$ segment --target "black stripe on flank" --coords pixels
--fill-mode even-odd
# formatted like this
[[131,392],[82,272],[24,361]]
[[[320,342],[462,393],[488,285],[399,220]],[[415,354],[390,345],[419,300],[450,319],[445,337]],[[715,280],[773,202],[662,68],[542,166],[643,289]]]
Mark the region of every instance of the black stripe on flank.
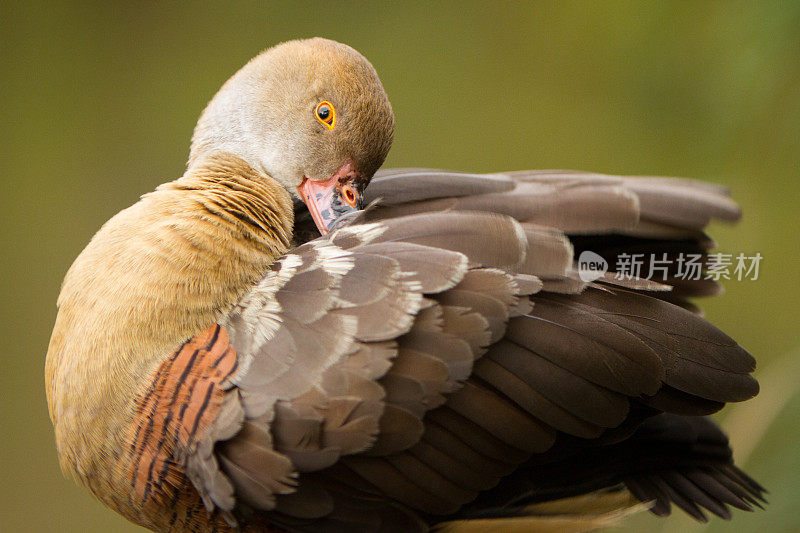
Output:
[[[147,499],[151,488],[153,469],[157,460],[159,459],[160,453],[169,435],[175,434],[177,430],[171,431],[170,427],[173,417],[173,412],[170,408],[162,423],[162,429],[160,433],[158,441],[154,450],[154,456],[149,465],[148,470],[147,479],[143,501]],[[173,406],[192,367],[199,353],[199,349],[196,349],[192,354],[183,371],[176,386],[168,406],[169,407]],[[152,428],[147,438],[152,437]],[[137,466],[137,470],[140,465],[141,457]],[[152,418],[150,424],[152,427]]]
[[[191,398],[193,394],[195,388],[200,381],[208,381],[208,379],[204,379],[204,376],[198,374],[196,378],[189,387],[187,395],[186,400],[181,406],[178,421],[180,423],[182,423],[186,411],[188,407],[191,403]],[[214,385],[213,381],[211,385]]]
[[[137,452],[133,462],[135,466],[132,474],[131,485],[135,486],[136,479],[139,469],[142,457],[147,446],[147,443],[152,433],[154,422],[154,416],[159,402],[155,400],[148,416],[147,428],[142,436],[141,432],[142,426],[140,426],[134,441],[136,443],[141,443],[140,449]],[[163,385],[179,352],[178,351],[172,359],[168,360],[168,364],[164,372],[162,372],[156,382],[155,391],[159,390],[159,385]]]
[[[184,524],[188,529],[189,523],[193,517],[195,512],[195,510],[198,504],[193,505],[187,506],[187,510],[185,516],[185,520]],[[198,505],[203,505],[201,500]]]
[[183,476],[180,486],[176,487],[174,492],[170,500],[169,506],[174,509],[169,520],[169,527],[171,528],[177,520],[178,516],[178,512],[176,507],[179,497],[184,491],[188,487],[186,486],[187,478]]
[[[145,500],[150,490],[150,482],[156,481],[159,487],[170,465],[170,457],[164,458],[164,466],[157,479],[153,480],[152,476],[153,468],[166,441],[169,434],[171,436],[170,440],[174,443],[179,435],[180,429],[180,422],[182,422],[185,412],[190,402],[190,398],[197,383],[202,380],[202,376],[198,375],[188,388],[187,401],[182,404],[179,415],[177,427],[171,428],[173,418],[174,410],[170,408],[163,422],[163,430],[155,450],[156,454],[150,464],[148,471],[148,484],[145,491]],[[173,407],[180,391],[183,387],[185,381],[201,349],[196,349],[193,353],[184,370],[176,387],[171,401],[168,407]]]
[[206,350],[211,351],[215,344],[217,343],[221,329],[221,326],[218,324],[215,325],[215,330],[210,341],[207,345]]
[[229,373],[224,376],[223,379],[228,379],[231,375],[235,374],[238,368],[238,357],[237,357],[232,368],[229,372]]
[[[159,373],[151,383],[151,385],[142,397],[137,406],[137,414],[144,414],[144,408],[156,390],[158,384],[164,380],[166,375],[177,357],[186,345],[186,343],[183,343],[178,350],[173,353],[171,358],[164,362],[167,364],[166,373]],[[139,424],[135,438],[131,441],[131,453],[136,452],[136,445],[139,441],[140,432],[143,424]],[[151,408],[151,413],[149,417],[151,420],[155,411]]]
[[199,353],[200,349],[195,349],[186,365],[177,382],[173,396],[169,404],[170,405],[174,404],[175,400],[176,400],[181,388],[189,374],[196,360]]
[[216,386],[214,383],[210,383],[203,402],[195,420],[192,429],[190,433],[190,439],[194,440],[193,439],[196,432],[199,426],[200,421],[202,417],[210,402],[211,396]]
[[221,361],[225,359],[225,357],[229,354],[230,350],[229,346],[224,352],[224,353],[217,358],[212,365],[211,368],[217,368],[217,367]]

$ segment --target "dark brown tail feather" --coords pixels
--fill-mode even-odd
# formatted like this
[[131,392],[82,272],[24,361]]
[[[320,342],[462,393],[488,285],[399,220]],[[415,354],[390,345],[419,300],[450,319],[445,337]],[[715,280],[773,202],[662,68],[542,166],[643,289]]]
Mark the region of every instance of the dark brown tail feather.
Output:
[[672,503],[699,521],[707,521],[705,510],[726,519],[731,516],[728,506],[750,511],[766,502],[764,496],[767,490],[734,465],[727,437],[709,418],[685,416],[664,413],[646,420],[628,440],[600,447],[593,442],[560,435],[562,442],[553,448],[559,452],[535,455],[535,464],[531,463],[506,478],[494,489],[483,494],[459,513],[458,519],[522,516],[529,513],[525,507],[541,502],[570,497],[612,487],[628,490],[641,501],[653,501],[652,512],[660,516],[670,515]]

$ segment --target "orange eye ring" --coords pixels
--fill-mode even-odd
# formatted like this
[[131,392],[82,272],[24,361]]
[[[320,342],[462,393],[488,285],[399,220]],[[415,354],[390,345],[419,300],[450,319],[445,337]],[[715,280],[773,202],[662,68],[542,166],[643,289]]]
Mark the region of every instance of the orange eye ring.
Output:
[[330,130],[334,129],[335,123],[335,109],[332,103],[328,101],[323,101],[318,103],[315,109],[314,114],[316,119]]
[[357,196],[356,192],[350,184],[346,184],[341,187],[341,196],[344,201],[351,207],[357,207]]

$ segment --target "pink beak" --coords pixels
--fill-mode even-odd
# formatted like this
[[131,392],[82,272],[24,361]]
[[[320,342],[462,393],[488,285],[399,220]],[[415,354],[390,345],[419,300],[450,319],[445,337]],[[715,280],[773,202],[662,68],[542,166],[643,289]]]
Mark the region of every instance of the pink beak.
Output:
[[306,204],[313,219],[321,234],[326,234],[340,217],[349,212],[363,208],[363,197],[364,179],[351,160],[347,161],[330,179],[323,181],[315,181],[305,178],[297,189],[300,196]]

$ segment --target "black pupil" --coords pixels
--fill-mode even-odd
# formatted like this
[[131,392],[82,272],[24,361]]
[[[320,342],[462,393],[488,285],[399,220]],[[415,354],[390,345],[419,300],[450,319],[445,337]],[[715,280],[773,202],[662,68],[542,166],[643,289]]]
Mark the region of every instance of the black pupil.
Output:
[[329,117],[330,113],[330,109],[327,105],[323,105],[318,108],[318,115],[320,119],[325,120]]

